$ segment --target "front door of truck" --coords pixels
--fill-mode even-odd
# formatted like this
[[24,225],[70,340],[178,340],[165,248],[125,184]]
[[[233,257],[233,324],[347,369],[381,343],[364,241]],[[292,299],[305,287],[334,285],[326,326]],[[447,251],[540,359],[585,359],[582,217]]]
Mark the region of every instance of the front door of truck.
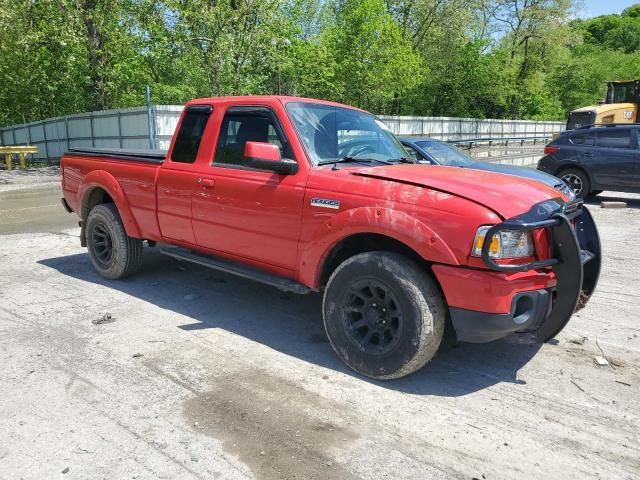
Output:
[[194,193],[192,201],[192,223],[197,245],[224,254],[242,258],[290,271],[295,270],[300,232],[305,183],[302,173],[286,175],[248,167],[243,156],[246,141],[267,142],[278,145],[284,158],[293,158],[285,135],[273,111],[265,107],[231,107],[224,113],[212,163],[199,168],[199,186]]

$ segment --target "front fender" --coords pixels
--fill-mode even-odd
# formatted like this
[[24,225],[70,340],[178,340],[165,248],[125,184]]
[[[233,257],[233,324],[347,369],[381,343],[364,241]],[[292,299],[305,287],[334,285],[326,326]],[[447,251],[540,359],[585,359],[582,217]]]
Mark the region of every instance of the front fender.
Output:
[[81,207],[80,212],[80,216],[85,221],[88,215],[88,201],[91,191],[95,188],[100,188],[107,192],[114,202],[117,208],[128,236],[137,238],[141,238],[140,230],[132,213],[129,202],[123,189],[114,176],[107,172],[102,170],[95,170],[87,174],[77,192],[77,199],[78,203]]
[[320,224],[310,236],[312,241],[308,242],[302,247],[299,263],[299,276],[301,282],[313,288],[319,287],[323,266],[325,261],[335,246],[344,239],[353,235],[367,233],[385,235],[406,245],[427,261],[455,265],[459,265],[458,260],[440,236],[428,226],[412,216],[402,212],[387,208],[373,207],[359,207],[338,213]]

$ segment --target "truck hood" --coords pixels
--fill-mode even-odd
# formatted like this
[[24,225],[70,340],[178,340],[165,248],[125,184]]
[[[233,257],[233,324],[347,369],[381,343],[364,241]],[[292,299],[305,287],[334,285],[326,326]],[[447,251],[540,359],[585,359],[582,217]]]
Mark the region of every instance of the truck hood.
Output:
[[455,195],[485,206],[504,218],[508,218],[529,211],[532,205],[548,199],[562,197],[563,201],[567,200],[554,188],[538,181],[511,175],[465,168],[439,166],[398,164],[394,165],[359,169],[352,171],[353,175],[386,181],[415,185]]

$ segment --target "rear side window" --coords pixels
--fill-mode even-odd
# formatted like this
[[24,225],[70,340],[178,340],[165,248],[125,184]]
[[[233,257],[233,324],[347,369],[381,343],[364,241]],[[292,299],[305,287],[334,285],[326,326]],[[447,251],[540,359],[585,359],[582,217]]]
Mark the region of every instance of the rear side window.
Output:
[[570,144],[580,146],[595,146],[595,134],[592,132],[588,132],[583,134],[570,136],[568,140]]
[[212,110],[211,106],[191,106],[186,109],[173,149],[171,159],[174,162],[187,163],[193,163],[196,159],[200,143]]
[[597,146],[604,148],[631,149],[632,147],[630,131],[627,129],[612,129],[608,131],[598,131],[597,136]]

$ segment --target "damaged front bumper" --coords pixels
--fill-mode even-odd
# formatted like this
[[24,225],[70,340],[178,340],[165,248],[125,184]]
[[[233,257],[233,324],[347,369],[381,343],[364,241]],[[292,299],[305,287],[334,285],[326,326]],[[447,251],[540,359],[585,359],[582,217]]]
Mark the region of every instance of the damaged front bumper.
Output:
[[[509,313],[488,313],[450,306],[451,319],[459,341],[484,342],[494,340],[516,332],[528,332],[534,335],[536,340],[542,342],[554,337],[562,330],[576,310],[584,306],[594,291],[598,281],[601,265],[601,250],[598,232],[590,212],[580,201],[565,203],[559,198],[538,203],[528,212],[495,225],[488,230],[482,249],[482,260],[492,271],[509,273],[552,270],[556,281],[555,287],[520,291],[513,296]],[[493,237],[503,230],[531,231],[541,229],[546,230],[551,252],[550,258],[521,264],[500,264],[489,256],[489,246]]]

